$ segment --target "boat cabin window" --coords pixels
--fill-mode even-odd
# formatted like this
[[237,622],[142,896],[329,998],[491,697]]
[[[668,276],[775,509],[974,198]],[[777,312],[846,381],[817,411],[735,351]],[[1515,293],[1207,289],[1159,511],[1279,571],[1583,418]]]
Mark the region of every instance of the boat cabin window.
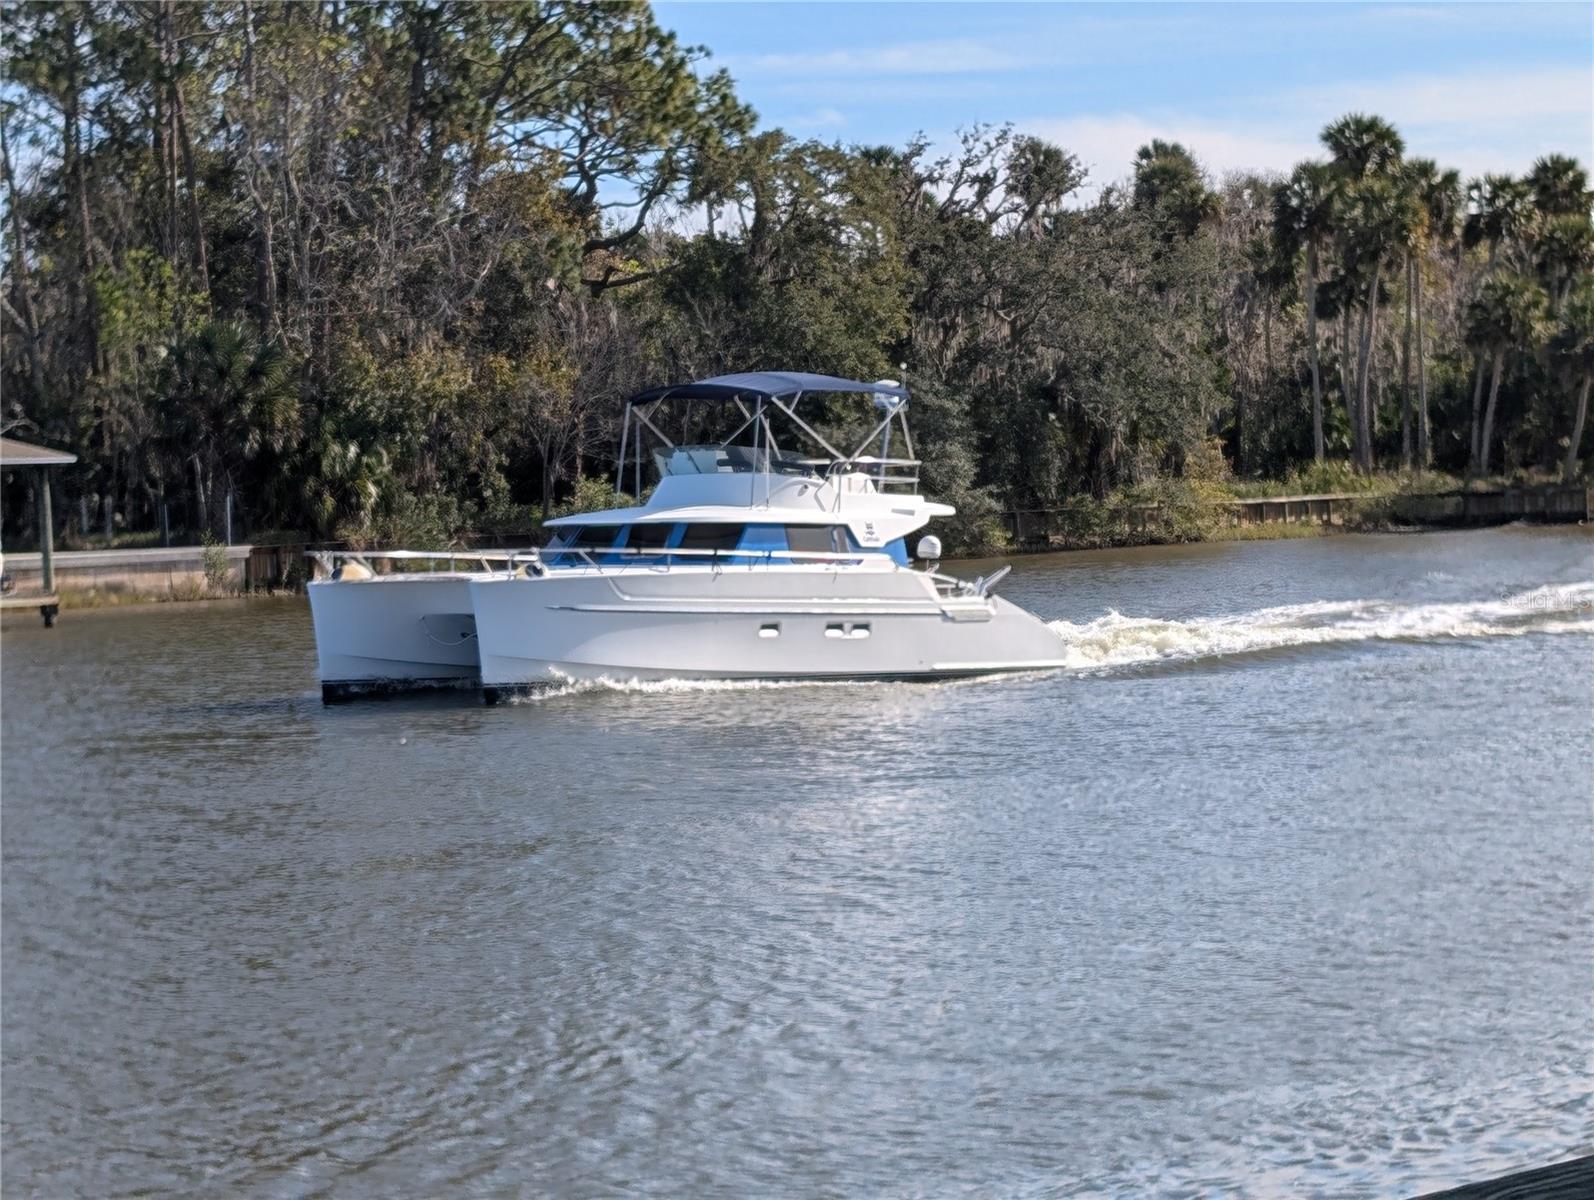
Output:
[[664,549],[674,526],[668,523],[644,523],[629,527],[626,542],[627,547],[638,550]]
[[[835,555],[848,555],[844,561],[858,562],[856,555],[883,552],[904,566],[907,561],[905,544],[900,538],[876,551],[867,551],[857,545],[846,525],[787,525],[708,522],[690,523],[644,522],[631,525],[594,525],[562,527],[554,531],[547,548],[551,565],[580,565],[581,555],[552,553],[557,551],[614,550],[593,560],[599,563],[650,565],[672,561],[670,550],[709,551],[733,561],[788,561],[796,563],[836,563]],[[696,555],[674,560],[682,564],[705,561]],[[825,557],[807,558],[806,553]],[[620,554],[621,547],[633,553]]]
[[819,526],[786,525],[786,536],[790,550],[797,552],[811,552],[827,554],[847,553],[851,549],[847,528],[839,525]]
[[689,550],[703,550],[726,551],[734,550],[740,541],[744,527],[740,524],[718,523],[693,523],[686,525],[678,544],[679,548]]
[[[585,559],[578,553],[560,554],[555,552],[563,550],[575,551],[580,550],[607,549],[615,545],[623,527],[615,525],[590,525],[586,526],[560,527],[555,530],[547,548],[550,553],[546,561],[553,566],[582,566]],[[602,561],[608,562],[614,556],[605,556]]]
[[739,549],[743,551],[760,552],[782,552],[789,549],[784,527],[776,525],[751,524],[745,527],[745,531],[739,543]]
[[588,525],[566,531],[563,546],[568,547],[593,548],[608,548],[614,545],[622,527],[613,525]]

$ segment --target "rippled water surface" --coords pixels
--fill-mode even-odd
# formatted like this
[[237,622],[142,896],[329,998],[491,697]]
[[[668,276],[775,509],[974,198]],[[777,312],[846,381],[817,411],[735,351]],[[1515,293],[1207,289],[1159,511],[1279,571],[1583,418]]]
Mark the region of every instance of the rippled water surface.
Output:
[[11,622],[3,639],[3,1182],[6,1195],[749,1195],[1402,1194],[1590,1152],[1594,905],[1594,536],[1516,528],[1017,559],[1003,593],[1054,621],[1075,668],[1048,676],[942,685],[598,688],[488,710],[462,697],[321,707],[306,606],[293,599],[67,615],[53,632]]

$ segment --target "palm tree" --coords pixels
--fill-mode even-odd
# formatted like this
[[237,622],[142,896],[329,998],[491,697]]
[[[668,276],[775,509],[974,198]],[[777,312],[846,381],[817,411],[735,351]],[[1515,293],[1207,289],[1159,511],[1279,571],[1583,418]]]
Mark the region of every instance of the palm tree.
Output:
[[1316,323],[1320,249],[1332,235],[1335,224],[1335,207],[1338,190],[1338,178],[1330,167],[1322,164],[1306,162],[1297,166],[1287,182],[1279,186],[1274,195],[1274,231],[1282,253],[1292,257],[1299,249],[1304,249],[1306,278],[1305,297],[1308,359],[1312,383],[1314,461],[1322,463],[1325,455],[1322,390],[1319,347]]
[[1467,211],[1463,231],[1463,244],[1468,248],[1483,244],[1488,246],[1486,273],[1492,273],[1497,265],[1500,250],[1515,243],[1530,226],[1533,216],[1532,190],[1526,182],[1504,175],[1487,174],[1469,183],[1467,191]]
[[1562,309],[1557,329],[1551,341],[1551,349],[1558,365],[1577,382],[1578,387],[1571,433],[1562,470],[1563,481],[1569,483],[1575,478],[1580,457],[1580,449],[1588,411],[1591,384],[1594,380],[1594,278],[1585,276],[1576,290],[1572,292]]
[[1594,226],[1586,212],[1580,213],[1550,214],[1542,221],[1534,245],[1534,261],[1550,298],[1553,311],[1559,312],[1576,280],[1594,266]]
[[1207,187],[1206,176],[1197,160],[1183,145],[1157,139],[1139,148],[1136,157],[1132,198],[1135,207],[1161,213],[1174,231],[1187,238],[1192,237],[1202,224],[1218,211],[1219,197]]
[[1543,316],[1545,294],[1534,279],[1518,275],[1501,275],[1487,280],[1467,309],[1466,340],[1478,353],[1479,362],[1489,359],[1491,379],[1487,405],[1478,421],[1482,386],[1482,370],[1478,371],[1473,398],[1472,453],[1471,473],[1476,477],[1487,476],[1494,423],[1506,355],[1514,348],[1526,348],[1534,342]]
[[[1294,279],[1295,269],[1293,254],[1281,250],[1279,242],[1264,228],[1244,242],[1240,252],[1245,265],[1244,283],[1240,285],[1249,293],[1246,308],[1259,299],[1262,313],[1263,358],[1259,378],[1254,380],[1254,393],[1259,399],[1270,390],[1274,376],[1273,312],[1280,296],[1287,291]],[[1234,442],[1236,470],[1243,475],[1248,467],[1247,384],[1236,387],[1235,430]],[[1253,179],[1244,190],[1248,207],[1260,205],[1257,198],[1269,196],[1272,191],[1263,180]]]
[[166,363],[165,389],[177,455],[191,464],[194,476],[197,519],[202,529],[211,528],[219,472],[232,484],[234,468],[268,450],[281,453],[299,430],[300,402],[288,360],[276,345],[262,342],[242,322],[210,321],[173,346]]
[[1552,310],[1558,314],[1578,276],[1594,265],[1594,226],[1591,222],[1589,174],[1575,159],[1557,154],[1539,158],[1522,183],[1531,195],[1533,214],[1533,260],[1550,298]]
[[[1527,183],[1507,175],[1486,174],[1467,185],[1461,244],[1466,249],[1487,245],[1487,258],[1484,270],[1484,288],[1496,269],[1502,248],[1512,250],[1533,221],[1532,191]],[[1476,350],[1474,368],[1475,380],[1471,409],[1470,468],[1475,468],[1481,457],[1480,440],[1483,384],[1491,344],[1488,338],[1475,339],[1469,335],[1466,340]],[[1484,318],[1483,310],[1475,312],[1469,308],[1468,329],[1473,327],[1472,317]]]
[[317,531],[329,534],[338,528],[341,520],[345,528],[359,529],[368,527],[380,497],[395,490],[391,461],[374,430],[366,430],[360,417],[339,408],[321,411],[297,452],[298,505],[310,515]]
[[1395,209],[1393,220],[1395,239],[1403,254],[1405,313],[1401,358],[1401,453],[1403,470],[1410,470],[1413,464],[1413,407],[1411,401],[1411,361],[1413,330],[1416,323],[1416,287],[1414,281],[1419,272],[1418,259],[1427,241],[1428,216],[1423,194],[1423,181],[1438,170],[1431,160],[1412,160],[1404,165],[1396,184]]
[[1350,113],[1325,127],[1319,137],[1332,156],[1332,166],[1346,184],[1341,214],[1340,243],[1349,296],[1362,298],[1354,398],[1346,395],[1358,468],[1366,472],[1373,468],[1373,416],[1370,395],[1372,347],[1376,344],[1378,305],[1385,262],[1399,238],[1399,196],[1394,184],[1404,150],[1404,141],[1389,122],[1370,114]]
[[1320,140],[1330,152],[1335,166],[1349,179],[1360,180],[1372,176],[1389,174],[1398,166],[1404,151],[1403,139],[1391,124],[1380,117],[1358,113],[1349,113],[1322,129]]
[[1360,302],[1361,312],[1356,344],[1353,404],[1348,405],[1353,434],[1354,455],[1358,469],[1368,472],[1372,466],[1372,421],[1370,409],[1371,354],[1376,331],[1384,258],[1396,239],[1399,213],[1398,197],[1388,180],[1374,175],[1348,187],[1341,231],[1342,252],[1347,272],[1348,296]]
[[1428,404],[1424,313],[1423,308],[1423,261],[1431,247],[1454,239],[1459,223],[1461,192],[1459,171],[1454,170],[1440,171],[1432,159],[1418,159],[1407,162],[1407,180],[1421,207],[1423,218],[1422,236],[1417,255],[1409,257],[1408,287],[1414,309],[1418,390],[1417,423],[1417,457],[1422,470],[1431,467],[1431,433]]
[[1563,155],[1553,154],[1536,160],[1525,181],[1532,193],[1533,203],[1541,214],[1551,215],[1589,214],[1589,179],[1587,171],[1574,159]]

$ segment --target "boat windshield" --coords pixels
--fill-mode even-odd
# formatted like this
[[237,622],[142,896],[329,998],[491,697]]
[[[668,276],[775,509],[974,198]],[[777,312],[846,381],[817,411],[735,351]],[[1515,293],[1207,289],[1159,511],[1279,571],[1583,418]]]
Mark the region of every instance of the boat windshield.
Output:
[[828,460],[803,457],[797,454],[739,445],[700,445],[696,446],[676,446],[667,451],[655,451],[654,458],[660,476],[730,473],[767,472],[784,475],[814,475]]
[[664,566],[743,564],[784,565],[854,565],[872,559],[886,558],[900,566],[908,565],[905,546],[900,538],[881,547],[861,547],[845,524],[793,525],[730,522],[639,522],[632,525],[590,525],[559,528],[544,551],[544,561],[552,566],[583,567],[599,565]]

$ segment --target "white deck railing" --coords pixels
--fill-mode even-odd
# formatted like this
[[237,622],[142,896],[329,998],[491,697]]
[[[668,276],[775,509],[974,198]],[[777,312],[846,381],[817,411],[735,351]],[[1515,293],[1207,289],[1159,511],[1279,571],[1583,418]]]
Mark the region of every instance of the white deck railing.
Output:
[[[426,563],[428,571],[438,571],[441,563],[451,572],[458,572],[464,562],[468,571],[516,573],[522,569],[551,570],[630,568],[667,571],[675,566],[840,565],[859,566],[872,559],[899,565],[879,551],[832,552],[741,548],[725,550],[651,547],[565,547],[548,549],[457,551],[363,550],[308,550],[305,555],[316,562],[318,578],[329,579],[339,562],[355,562],[374,572],[373,562]],[[943,597],[984,594],[979,582],[973,584],[932,570],[925,572]],[[567,558],[578,560],[572,564],[560,560]]]

